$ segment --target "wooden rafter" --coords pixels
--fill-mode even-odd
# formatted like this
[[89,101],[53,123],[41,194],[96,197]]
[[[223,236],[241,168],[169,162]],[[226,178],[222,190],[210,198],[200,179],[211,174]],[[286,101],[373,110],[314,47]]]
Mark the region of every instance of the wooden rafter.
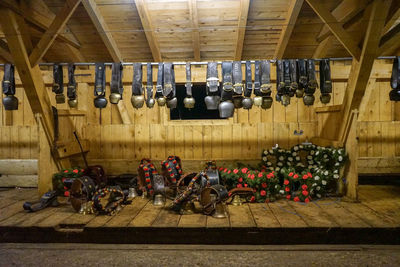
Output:
[[243,47],[246,29],[248,13],[249,10],[250,0],[241,0],[240,3],[240,7],[238,25],[236,46],[235,53],[235,60],[241,60],[242,56]]
[[142,24],[143,29],[145,33],[147,41],[149,45],[153,58],[153,60],[157,62],[161,62],[163,60],[162,59],[158,43],[156,37],[154,33],[154,29],[151,22],[144,0],[135,0],[136,7]]
[[382,37],[379,49],[377,54],[380,56],[384,54],[390,55],[397,49],[400,47],[400,24],[398,24]]
[[400,6],[399,6],[390,17],[388,21],[386,23],[383,29],[383,34],[387,33],[400,18]]
[[327,53],[331,47],[334,37],[335,36],[331,35],[329,36],[320,42],[315,51],[314,50],[313,58],[321,58],[326,57]]
[[[369,0],[354,0],[350,1],[343,1],[331,12],[333,17],[334,17],[340,22],[343,27],[345,23],[352,19],[365,8],[368,4]],[[320,42],[325,39],[332,34],[328,26],[324,25],[317,37],[317,40]]]
[[94,0],[81,0],[88,14],[97,30],[101,37],[113,60],[113,61],[118,62],[122,62],[122,56],[110,31]]
[[[0,0],[0,5],[9,8],[18,14],[23,16],[28,22],[45,31],[49,28],[55,16],[45,5],[42,0],[19,1],[11,0]],[[80,44],[73,34],[71,34],[71,30],[67,28],[69,34],[60,33],[57,37],[57,39],[68,43],[76,48],[80,48]],[[36,6],[44,7],[39,10],[36,10]]]
[[189,12],[192,28],[193,49],[194,53],[194,57],[195,61],[200,61],[201,58],[200,53],[200,37],[198,27],[199,29],[198,22],[197,4],[197,0],[188,0]]
[[55,18],[50,26],[46,31],[36,46],[31,53],[29,57],[32,66],[34,66],[39,63],[39,62],[43,57],[51,46],[56,38],[59,34],[75,10],[78,6],[82,0],[67,0],[62,8]]
[[12,56],[9,50],[8,46],[6,42],[2,40],[0,40],[0,56],[6,60],[7,62],[12,63],[13,61]]
[[359,60],[361,53],[360,49],[355,41],[351,35],[347,32],[344,29],[340,22],[338,22],[336,18],[323,6],[319,0],[306,0],[311,7],[324,23],[327,25],[330,30],[346,49],[355,59]]
[[278,58],[279,59],[283,57],[288,43],[295,25],[302,6],[304,1],[305,0],[291,0],[291,2],[288,11],[287,17],[282,28],[282,31],[274,54],[274,58]]

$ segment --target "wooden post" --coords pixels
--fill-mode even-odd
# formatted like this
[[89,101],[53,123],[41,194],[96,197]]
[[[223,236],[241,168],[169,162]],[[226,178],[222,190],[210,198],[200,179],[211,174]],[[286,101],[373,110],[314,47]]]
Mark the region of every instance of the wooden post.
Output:
[[357,123],[357,117],[358,111],[352,111],[350,127],[347,138],[347,143],[346,141],[345,147],[349,157],[349,163],[346,167],[344,172],[344,176],[346,179],[345,188],[346,196],[351,199],[357,201],[358,199],[358,170],[357,165],[359,148],[358,147]]

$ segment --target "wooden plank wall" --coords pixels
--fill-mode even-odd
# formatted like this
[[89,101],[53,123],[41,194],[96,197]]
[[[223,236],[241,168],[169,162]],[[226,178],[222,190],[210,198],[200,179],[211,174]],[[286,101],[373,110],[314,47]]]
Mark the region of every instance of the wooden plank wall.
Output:
[[[316,102],[314,107],[306,107],[301,99],[292,98],[292,103],[286,108],[275,102],[270,110],[255,108],[249,111],[241,109],[235,112],[234,118],[228,120],[200,121],[169,121],[168,109],[157,107],[150,109],[146,108],[135,110],[130,103],[132,69],[128,67],[124,73],[124,104],[132,124],[123,124],[120,112],[116,106],[110,104],[101,111],[101,124],[100,120],[100,110],[93,107],[93,68],[77,70],[77,73],[92,75],[77,77],[78,87],[79,110],[86,112],[86,116],[60,117],[61,140],[73,140],[72,132],[75,128],[83,139],[90,140],[90,150],[88,157],[92,162],[103,161],[136,161],[144,157],[161,160],[172,154],[178,155],[185,160],[259,160],[262,149],[278,144],[283,147],[289,147],[319,134],[325,116],[316,115],[313,108],[322,106],[319,100],[319,92],[316,93]],[[399,105],[389,101],[388,94],[390,89],[389,82],[391,67],[390,62],[379,61],[374,68],[371,78],[376,81],[372,89],[374,97],[370,99],[366,116],[359,116],[363,119],[359,122],[360,134],[360,157],[372,157],[400,156],[400,145],[398,141],[400,136],[400,113]],[[20,110],[12,112],[11,124],[4,109],[0,108],[1,126],[1,149],[0,158],[37,158],[34,141],[27,144],[26,140],[36,140],[35,122],[28,103],[20,85],[16,93],[20,101]],[[332,62],[333,91],[331,105],[338,105],[342,103],[347,78],[350,68],[350,62]],[[59,109],[68,109],[68,104],[56,105],[51,89],[52,75],[51,70],[42,70],[52,103]],[[205,82],[205,67],[196,67],[193,71],[194,82]],[[177,81],[184,81],[184,69],[177,65]],[[295,129],[304,129],[304,135],[299,137],[293,134]],[[107,68],[108,82],[111,70]],[[274,68],[271,79],[275,79]],[[107,98],[110,89],[107,85]],[[17,76],[17,84],[21,83]],[[7,123],[14,125],[5,127]]]

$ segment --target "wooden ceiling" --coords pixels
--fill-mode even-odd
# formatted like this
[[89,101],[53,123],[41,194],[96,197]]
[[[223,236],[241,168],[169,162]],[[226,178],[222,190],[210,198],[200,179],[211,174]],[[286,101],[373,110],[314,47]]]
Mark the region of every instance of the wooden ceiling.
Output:
[[[350,56],[349,50],[338,40],[307,2],[302,0],[82,0],[72,14],[66,25],[46,53],[41,61],[54,62],[71,62],[122,61],[126,62],[145,61],[199,61],[276,58],[346,57]],[[11,7],[20,12],[28,23],[34,48],[57,14],[61,12],[66,0],[5,0],[0,5]],[[372,0],[324,0],[322,5],[358,44],[362,41],[367,25],[366,20]],[[390,34],[396,34],[400,30],[399,0],[393,0],[387,31],[398,28]],[[7,54],[7,46],[4,36],[0,33],[0,57],[3,62],[11,60]],[[398,47],[391,45],[387,55],[399,54]]]

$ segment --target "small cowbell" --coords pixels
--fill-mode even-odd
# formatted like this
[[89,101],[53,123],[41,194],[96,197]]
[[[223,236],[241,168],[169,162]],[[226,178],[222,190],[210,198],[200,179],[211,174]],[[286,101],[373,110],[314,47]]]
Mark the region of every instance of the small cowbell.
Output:
[[111,93],[109,97],[110,103],[113,104],[118,104],[118,103],[121,99],[121,97],[122,99],[121,94],[117,93]]
[[250,97],[246,97],[242,99],[242,105],[244,109],[251,109],[253,105],[253,101]]
[[104,108],[106,107],[108,102],[106,98],[103,96],[97,96],[94,100],[94,104],[96,108]]
[[306,106],[310,106],[314,104],[315,99],[314,95],[306,95],[303,97],[303,101]]
[[78,104],[78,100],[76,98],[74,99],[70,99],[68,100],[68,104],[70,108],[76,108]]
[[177,106],[177,98],[175,97],[170,100],[167,100],[167,107],[170,109],[175,109]]
[[233,117],[234,113],[234,104],[230,101],[223,101],[225,102],[221,102],[218,107],[219,111],[219,114],[221,118],[226,118]]
[[134,108],[138,109],[143,107],[145,100],[144,101],[144,96],[142,95],[132,95],[131,100],[131,102]]
[[321,103],[326,104],[328,104],[329,103],[331,99],[331,95],[329,94],[322,94],[320,97],[320,99]]
[[255,96],[253,100],[254,104],[254,105],[259,107],[261,106],[263,101],[261,96]]
[[237,206],[241,206],[243,204],[241,199],[240,195],[235,195],[232,202],[232,205]]
[[8,95],[3,98],[3,103],[5,110],[18,110],[18,98],[13,95]]
[[207,108],[207,110],[217,110],[220,100],[220,96],[206,96],[204,100]]
[[165,203],[164,198],[161,194],[157,194],[154,196],[153,205],[156,206],[164,206]]
[[185,108],[190,109],[194,108],[195,104],[195,99],[192,97],[185,97],[183,103],[184,101],[184,104]]
[[148,98],[146,101],[146,106],[149,108],[153,108],[155,104],[156,101],[152,98]]
[[165,106],[166,104],[166,98],[164,97],[159,97],[156,99],[159,106]]
[[273,101],[272,97],[262,97],[262,106],[261,104],[262,109],[267,109],[271,108]]
[[238,109],[242,108],[243,107],[242,105],[242,101],[243,97],[241,96],[237,97],[233,97],[233,103],[235,108]]

